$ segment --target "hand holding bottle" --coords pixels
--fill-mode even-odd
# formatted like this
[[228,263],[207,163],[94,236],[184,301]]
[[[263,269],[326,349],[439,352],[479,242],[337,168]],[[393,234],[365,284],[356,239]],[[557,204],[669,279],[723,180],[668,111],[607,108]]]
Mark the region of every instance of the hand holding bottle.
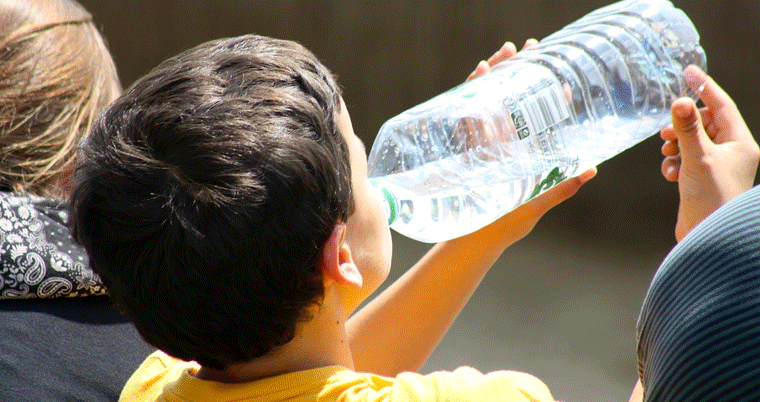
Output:
[[[419,370],[474,292],[485,275],[502,253],[506,247],[527,235],[541,217],[551,208],[573,195],[595,173],[593,169],[582,176],[568,179],[537,197],[503,216],[491,224],[472,233],[451,240],[438,243],[398,279],[349,319],[352,354],[356,368],[388,376],[394,376],[401,372]],[[508,41],[487,60],[480,62],[468,80],[487,74],[494,65],[516,54],[516,46]],[[536,40],[528,40],[525,47],[533,45]],[[383,362],[380,368],[377,362]]]
[[[596,175],[598,169],[592,168],[587,170],[578,176],[562,182],[510,212],[492,224],[478,232],[495,232],[493,237],[503,237],[508,239],[509,244],[520,239],[528,234],[544,214],[557,205],[573,196],[581,186]],[[515,45],[511,42],[507,42],[487,60],[481,61],[467,79],[468,81],[481,76],[490,72],[491,68],[497,64],[515,55],[517,51]],[[532,38],[527,40],[523,46],[523,50],[535,45],[539,42]]]
[[700,97],[705,106],[699,110],[690,98],[679,99],[673,103],[671,110],[672,125],[662,130],[660,136],[665,141],[661,152],[665,157],[662,163],[662,174],[668,181],[678,181],[680,200],[675,235],[679,241],[708,215],[733,198],[752,187],[760,158],[760,149],[733,101],[717,83],[696,66],[690,66],[685,71],[685,76],[690,85],[695,87],[705,85]]
[[[478,64],[473,72],[468,76],[466,81],[476,78],[490,72],[491,68],[497,64],[513,56],[517,53],[516,47],[513,42],[507,42],[487,60],[483,60]],[[526,49],[538,43],[536,39],[531,38],[526,41],[522,49]]]

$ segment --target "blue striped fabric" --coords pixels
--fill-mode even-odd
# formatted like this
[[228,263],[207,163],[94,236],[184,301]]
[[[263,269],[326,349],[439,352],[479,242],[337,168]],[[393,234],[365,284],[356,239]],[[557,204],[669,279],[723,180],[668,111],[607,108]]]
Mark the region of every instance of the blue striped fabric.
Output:
[[760,185],[729,202],[702,222],[677,245],[665,259],[653,279],[643,304],[638,323],[638,369],[647,402],[716,401],[760,401]]

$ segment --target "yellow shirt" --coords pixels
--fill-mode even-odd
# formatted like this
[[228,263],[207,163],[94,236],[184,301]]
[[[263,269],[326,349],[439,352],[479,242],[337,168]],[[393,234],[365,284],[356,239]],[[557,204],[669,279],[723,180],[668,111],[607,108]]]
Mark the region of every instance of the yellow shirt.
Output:
[[389,402],[414,401],[431,402],[436,401],[497,401],[520,402],[554,402],[547,387],[539,380],[531,375],[510,371],[499,371],[483,374],[473,368],[462,367],[452,372],[436,372],[426,375],[403,373],[394,378],[355,372],[340,366],[327,367],[290,373],[241,384],[228,384],[197,379],[194,375],[200,367],[196,364],[177,360],[159,351],[148,357],[128,381],[121,395],[120,402],[221,401],[271,401],[364,402],[385,401]]

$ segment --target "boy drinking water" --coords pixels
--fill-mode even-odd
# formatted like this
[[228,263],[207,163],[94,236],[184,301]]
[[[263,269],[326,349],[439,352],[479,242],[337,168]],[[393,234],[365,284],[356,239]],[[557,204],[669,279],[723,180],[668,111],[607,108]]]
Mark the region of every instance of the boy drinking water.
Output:
[[[104,280],[112,297],[147,342],[161,350],[149,357],[132,377],[122,394],[122,401],[281,400],[456,400],[553,401],[542,382],[526,374],[506,371],[482,374],[468,367],[425,375],[416,374],[490,267],[506,247],[528,234],[543,213],[570,196],[594,174],[593,170],[566,181],[476,233],[437,245],[401,278],[359,311],[354,311],[388,276],[392,251],[390,234],[378,193],[368,184],[365,148],[355,133],[334,77],[311,53],[296,43],[255,36],[244,36],[208,42],[167,60],[137,82],[108,109],[81,147],[72,201],[73,234],[87,248],[92,267]],[[516,52],[510,43],[476,69],[475,76],[488,72],[489,66]]]

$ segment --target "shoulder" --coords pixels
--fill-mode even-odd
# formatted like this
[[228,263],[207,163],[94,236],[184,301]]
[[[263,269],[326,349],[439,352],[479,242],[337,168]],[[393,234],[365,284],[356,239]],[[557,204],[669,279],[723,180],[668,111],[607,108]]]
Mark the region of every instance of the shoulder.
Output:
[[[667,393],[686,388],[716,391],[729,384],[754,384],[757,372],[748,369],[760,367],[760,350],[756,347],[760,334],[760,281],[760,187],[755,187],[721,207],[693,229],[668,255],[655,273],[644,300],[638,322],[638,350],[639,372],[647,394],[658,400],[670,400]],[[739,389],[731,385],[733,392]]]
[[[760,285],[760,219],[760,187],[755,187],[727,203],[710,215],[677,244],[665,258],[655,274],[645,297],[639,323],[640,331],[646,330],[645,322],[672,319],[689,319],[683,314],[697,307],[703,308],[715,305],[717,298],[731,295],[743,288],[742,292],[753,290],[755,285]],[[705,304],[706,299],[714,302]]]
[[153,349],[145,343],[124,316],[117,311],[106,296],[26,300],[0,300],[0,382],[13,385],[0,387],[0,401],[30,402],[56,400],[113,401],[117,398],[128,378]]
[[[716,283],[709,278],[720,278],[729,271],[733,275],[744,273],[751,275],[760,275],[760,271],[756,270],[760,249],[760,185],[735,198],[717,210],[698,225],[671,250],[658,269],[652,281],[645,303],[661,300],[663,296],[673,296],[680,291],[686,291],[696,287],[707,289]],[[673,300],[685,301],[682,296]]]
[[414,401],[418,402],[457,401],[554,402],[547,387],[538,379],[530,375],[512,371],[500,371],[484,374],[472,368],[463,367],[451,372],[442,371],[424,375],[412,373],[402,373],[394,379],[366,373],[358,373],[341,367],[335,366],[285,374],[235,386],[210,386],[210,382],[196,379],[192,375],[198,368],[197,364],[174,359],[159,351],[150,356],[130,379],[121,395],[120,402],[171,400],[183,400],[200,395],[214,395],[218,399],[231,400],[242,395],[252,400],[258,397],[265,399],[309,398],[320,401],[330,401],[339,400],[347,402],[381,401],[398,402]]
[[546,385],[534,376],[524,373],[512,371],[496,371],[484,374],[477,370],[469,367],[461,367],[453,371],[439,371],[424,375],[410,372],[403,373],[394,378],[383,377],[370,374],[358,373],[347,370],[337,373],[327,383],[322,395],[336,396],[329,400],[363,401],[374,400],[431,402],[444,400],[457,401],[552,402],[555,401]]
[[98,278],[89,267],[85,251],[73,241],[66,224],[67,218],[66,203],[61,200],[38,197],[31,195],[6,192],[0,192],[0,299],[45,298],[100,295],[105,294],[105,289]]
[[[461,367],[453,371],[440,371],[425,375],[409,373],[403,373],[397,377],[394,392],[404,400],[436,400],[440,398],[463,401],[481,401],[485,400],[494,401],[554,401],[548,387],[539,379],[529,374],[513,371],[496,371],[484,374],[474,368],[466,367]],[[428,398],[417,399],[420,395]]]
[[67,215],[66,208],[67,210],[66,202],[58,199],[41,197],[29,194],[10,192],[4,191],[0,191],[0,215],[4,216],[9,212],[22,212],[26,210],[30,213],[42,213],[46,215],[51,215],[57,222],[65,223]]
[[150,401],[157,400],[162,393],[167,385],[176,381],[186,372],[194,372],[199,369],[199,365],[194,362],[186,362],[172,357],[159,350],[149,355],[133,374],[127,382],[121,394],[119,401],[124,402]]

